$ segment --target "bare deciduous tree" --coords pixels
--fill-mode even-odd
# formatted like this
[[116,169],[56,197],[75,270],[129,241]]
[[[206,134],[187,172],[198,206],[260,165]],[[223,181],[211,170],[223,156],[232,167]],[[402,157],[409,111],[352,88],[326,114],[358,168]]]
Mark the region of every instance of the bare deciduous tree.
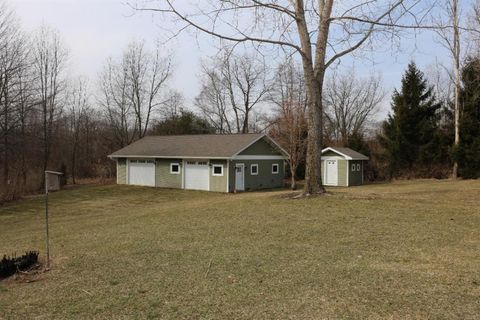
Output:
[[10,155],[12,151],[12,141],[14,137],[14,130],[19,126],[19,109],[23,107],[22,102],[22,96],[25,92],[22,77],[28,67],[27,59],[28,55],[27,44],[27,39],[20,29],[14,14],[4,2],[0,2],[0,135],[3,146],[3,160],[3,181],[6,185],[10,183]]
[[180,115],[184,108],[185,98],[182,93],[179,92],[175,90],[171,90],[167,95],[169,98],[165,102],[164,107],[160,110],[160,114],[165,118],[169,118]]
[[101,95],[99,102],[103,107],[115,133],[115,139],[118,145],[122,147],[130,143],[136,138],[141,138],[146,135],[153,112],[169,101],[169,97],[164,96],[164,90],[171,73],[171,56],[161,56],[159,46],[153,51],[146,50],[143,42],[132,42],[128,46],[120,62],[110,59],[108,60],[101,76]]
[[85,79],[79,78],[72,86],[68,98],[68,113],[67,115],[69,123],[70,143],[71,152],[70,157],[70,170],[73,184],[76,184],[76,180],[77,162],[80,139],[85,123],[88,118],[89,106],[89,98],[88,89]]
[[171,74],[171,57],[162,57],[160,53],[160,47],[157,46],[156,50],[148,53],[143,42],[132,42],[128,47],[123,59],[124,67],[127,71],[127,77],[130,93],[130,98],[136,118],[136,123],[138,127],[138,137],[141,138],[145,136],[153,111],[161,106],[168,98],[162,97],[162,90]]
[[35,75],[35,88],[38,97],[42,119],[42,133],[41,140],[43,148],[43,171],[45,171],[49,163],[52,145],[52,136],[56,119],[62,111],[63,107],[62,95],[65,88],[65,71],[67,59],[67,52],[62,42],[58,33],[46,26],[42,26],[35,36],[33,47],[33,63]]
[[378,40],[383,40],[382,35],[391,35],[398,27],[407,28],[416,28],[423,20],[423,16],[429,13],[429,1],[407,0],[390,0],[386,1],[372,0],[353,1],[316,0],[308,1],[300,0],[290,1],[274,0],[270,1],[254,0],[205,1],[200,5],[179,4],[171,0],[157,1],[158,6],[137,8],[137,10],[148,10],[173,17],[177,28],[171,36],[176,36],[178,32],[190,28],[225,41],[237,43],[253,43],[259,51],[268,46],[277,46],[290,53],[297,52],[302,60],[303,71],[308,99],[308,143],[305,194],[316,194],[324,192],[320,168],[323,125],[323,102],[322,95],[325,73],[328,68],[345,56],[368,44],[373,44]]
[[[461,76],[461,30],[466,30],[460,26],[460,10],[458,0],[443,0],[439,6],[444,12],[440,18],[436,19],[435,24],[439,27],[435,31],[438,35],[449,52],[453,62],[453,74],[452,78],[454,86],[454,147],[458,148],[460,141],[460,112]],[[458,162],[454,160],[452,176],[456,180],[458,176]],[[452,28],[443,28],[448,25],[452,26]]]
[[305,159],[307,143],[307,119],[306,114],[307,100],[304,80],[299,66],[289,59],[278,67],[270,95],[271,100],[275,106],[274,113],[269,129],[269,133],[289,154],[288,162],[291,173],[291,187],[293,191],[297,188],[295,175],[298,167]]
[[333,140],[342,145],[345,145],[350,137],[357,134],[362,134],[368,124],[376,114],[385,95],[381,85],[381,78],[373,76],[367,79],[358,79],[353,71],[342,74],[335,73],[327,80],[324,92],[324,98],[326,126],[330,127],[333,136]]
[[111,59],[108,59],[100,78],[100,85],[101,95],[98,100],[105,113],[105,117],[108,119],[113,135],[114,145],[120,147],[124,147],[132,142],[136,134],[137,126],[135,122],[136,118],[133,113],[129,97],[127,71],[120,65],[116,63]]
[[228,95],[222,82],[222,79],[218,71],[214,68],[210,68],[204,65],[202,66],[203,72],[202,86],[199,94],[195,99],[195,106],[200,109],[201,114],[211,123],[218,133],[229,133],[233,132],[232,125],[230,124],[229,109]]
[[27,66],[27,68],[23,69],[19,75],[18,82],[18,88],[19,92],[18,97],[18,106],[17,111],[20,130],[19,139],[20,168],[19,168],[22,181],[22,187],[25,187],[27,183],[27,151],[28,153],[27,143],[30,138],[28,135],[28,127],[30,120],[30,116],[32,111],[36,105],[33,89],[33,79],[34,74],[32,73],[31,66]]
[[203,80],[201,91],[199,95],[196,99],[196,105],[201,111],[203,115],[207,117],[219,133],[248,133],[252,124],[251,117],[256,106],[262,103],[269,89],[267,82],[268,71],[266,65],[259,58],[254,55],[237,55],[224,49],[216,56],[211,58],[211,62],[203,64]]

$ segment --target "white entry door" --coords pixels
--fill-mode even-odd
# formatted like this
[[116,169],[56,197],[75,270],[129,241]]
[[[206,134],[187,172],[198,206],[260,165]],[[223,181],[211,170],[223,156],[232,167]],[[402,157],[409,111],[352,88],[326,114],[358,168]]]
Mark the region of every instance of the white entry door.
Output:
[[241,191],[245,190],[244,189],[244,171],[245,167],[244,164],[236,164],[235,167],[235,189]]
[[209,191],[209,170],[208,161],[187,161],[185,167],[185,189],[200,190],[204,190]]
[[337,185],[338,183],[338,164],[337,160],[326,160],[326,167],[325,165],[326,171],[326,180],[325,184],[330,185]]
[[128,183],[132,185],[151,186],[155,186],[155,164],[154,160],[129,160],[128,171]]

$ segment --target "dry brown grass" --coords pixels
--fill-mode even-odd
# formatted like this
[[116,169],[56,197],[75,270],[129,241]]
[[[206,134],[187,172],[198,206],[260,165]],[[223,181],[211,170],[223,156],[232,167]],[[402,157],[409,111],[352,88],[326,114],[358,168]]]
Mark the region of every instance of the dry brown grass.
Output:
[[[86,187],[51,194],[53,268],[32,283],[0,281],[0,318],[83,318],[244,319],[477,319],[480,311],[480,181],[444,181],[422,180],[348,188],[330,189],[331,196],[296,200],[282,199],[281,195],[290,191],[248,193],[233,195],[121,186]],[[43,248],[42,198],[35,198],[0,209],[0,254]]]

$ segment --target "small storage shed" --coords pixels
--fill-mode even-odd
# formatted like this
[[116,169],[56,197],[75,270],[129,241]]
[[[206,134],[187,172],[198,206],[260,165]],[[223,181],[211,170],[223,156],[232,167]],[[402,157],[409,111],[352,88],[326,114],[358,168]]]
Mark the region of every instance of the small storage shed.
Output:
[[61,189],[61,184],[60,180],[63,173],[59,172],[53,171],[46,170],[48,171],[45,171],[45,186],[47,191],[57,191]]
[[332,147],[328,147],[322,150],[321,164],[323,176],[322,175],[323,184],[327,186],[351,186],[362,185],[364,181],[364,163],[370,159],[368,157],[349,148]]

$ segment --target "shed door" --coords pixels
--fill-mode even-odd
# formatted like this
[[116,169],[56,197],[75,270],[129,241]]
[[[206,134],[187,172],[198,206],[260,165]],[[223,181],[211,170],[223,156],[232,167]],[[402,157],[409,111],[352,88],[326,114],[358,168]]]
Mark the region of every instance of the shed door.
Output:
[[209,167],[207,161],[187,161],[185,167],[185,189],[200,190],[204,190],[209,191]]
[[326,171],[326,184],[329,185],[338,185],[338,161],[336,160],[326,160],[326,167],[325,165]]
[[155,165],[154,160],[130,160],[128,167],[128,183],[132,185],[151,186],[155,186]]
[[243,163],[241,164],[236,164],[235,167],[235,190],[242,191],[244,191],[244,181],[245,175],[244,173],[245,167]]

